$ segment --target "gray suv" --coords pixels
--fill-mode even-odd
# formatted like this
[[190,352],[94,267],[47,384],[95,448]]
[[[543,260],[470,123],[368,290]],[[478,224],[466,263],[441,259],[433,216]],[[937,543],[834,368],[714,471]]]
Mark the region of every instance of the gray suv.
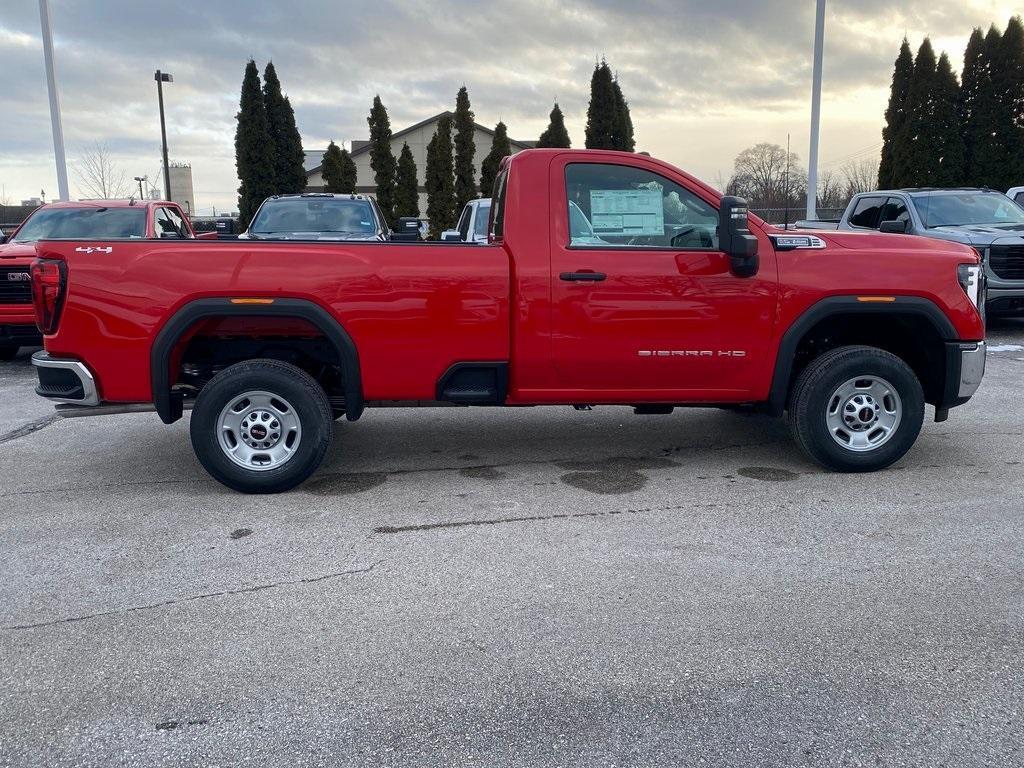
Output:
[[852,230],[874,230],[892,233],[903,233],[953,241],[972,246],[982,258],[988,282],[987,310],[994,314],[1024,314],[1024,209],[1002,193],[976,188],[943,189],[920,188],[861,193],[853,197],[839,222],[811,221],[798,222],[798,228]]

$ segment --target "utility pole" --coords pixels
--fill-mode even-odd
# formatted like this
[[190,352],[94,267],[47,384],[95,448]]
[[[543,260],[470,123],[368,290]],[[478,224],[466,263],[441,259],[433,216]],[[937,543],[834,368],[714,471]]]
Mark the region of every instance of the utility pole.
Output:
[[817,219],[816,204],[818,169],[818,152],[820,121],[820,111],[825,13],[825,0],[817,0],[816,9],[814,53],[812,91],[810,138],[806,215],[807,219]]
[[42,33],[45,67],[46,71],[51,121],[59,195],[59,200],[64,201],[69,200],[69,189],[59,97],[57,86],[49,7],[49,0],[39,0],[39,5]]
[[173,77],[171,74],[162,72],[158,69],[155,73],[154,78],[157,83],[162,146],[163,169],[164,173],[165,200],[170,201],[171,197],[168,154],[162,86],[164,82],[173,82]]

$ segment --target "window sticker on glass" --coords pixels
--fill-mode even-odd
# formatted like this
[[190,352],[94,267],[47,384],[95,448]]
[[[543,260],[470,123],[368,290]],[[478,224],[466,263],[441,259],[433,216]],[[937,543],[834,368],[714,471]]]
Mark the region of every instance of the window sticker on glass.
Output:
[[596,234],[614,236],[662,236],[664,232],[664,208],[660,189],[590,189],[591,221]]

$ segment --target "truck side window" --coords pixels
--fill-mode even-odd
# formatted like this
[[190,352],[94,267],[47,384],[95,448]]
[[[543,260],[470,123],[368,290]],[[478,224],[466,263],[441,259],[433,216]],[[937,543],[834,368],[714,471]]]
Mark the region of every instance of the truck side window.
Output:
[[169,214],[167,209],[160,207],[155,210],[154,219],[154,233],[157,238],[172,237],[180,238],[182,236]]
[[901,198],[890,197],[883,208],[880,217],[879,221],[893,221],[891,220],[910,222],[910,217],[905,203]]
[[883,197],[867,197],[859,199],[853,212],[849,219],[849,224],[854,227],[873,229],[878,229],[881,218],[880,217],[885,200]]
[[182,238],[188,238],[192,236],[190,231],[184,222],[178,211],[172,208],[165,208],[166,215],[167,215],[175,229]]
[[566,166],[565,178],[568,206],[570,247],[670,248],[691,250],[714,249],[718,247],[717,229],[718,213],[714,207],[680,185],[662,176],[640,168],[615,164],[577,163]]

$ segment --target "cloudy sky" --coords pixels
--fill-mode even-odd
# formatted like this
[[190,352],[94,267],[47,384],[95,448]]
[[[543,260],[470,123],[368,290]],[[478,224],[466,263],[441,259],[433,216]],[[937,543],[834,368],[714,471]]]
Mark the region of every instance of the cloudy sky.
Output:
[[[514,138],[533,139],[544,129],[553,99],[560,101],[574,145],[582,146],[590,74],[596,57],[604,56],[618,73],[636,125],[637,147],[676,164],[713,183],[728,175],[737,151],[762,140],[784,144],[790,132],[795,153],[807,157],[814,0],[653,0],[646,2],[531,0],[468,3],[455,0],[384,0],[194,1],[50,0],[73,197],[77,194],[74,166],[84,147],[102,142],[129,176],[159,174],[159,129],[153,71],[158,67],[175,75],[165,94],[171,159],[192,163],[198,212],[237,207],[233,139],[240,82],[246,60],[274,61],[307,148],[323,148],[327,142],[367,138],[366,115],[375,92],[382,96],[396,130],[451,107],[458,87],[466,83],[478,121],[489,126],[502,119]],[[960,67],[964,45],[973,26],[1004,25],[1020,4],[1014,0],[828,0],[821,155],[824,168],[839,168],[848,161],[877,156],[892,63],[904,34],[916,48],[925,34]],[[14,203],[43,191],[55,197],[56,186],[37,0],[0,0],[0,72],[4,72],[4,107],[0,121],[0,197]]]

